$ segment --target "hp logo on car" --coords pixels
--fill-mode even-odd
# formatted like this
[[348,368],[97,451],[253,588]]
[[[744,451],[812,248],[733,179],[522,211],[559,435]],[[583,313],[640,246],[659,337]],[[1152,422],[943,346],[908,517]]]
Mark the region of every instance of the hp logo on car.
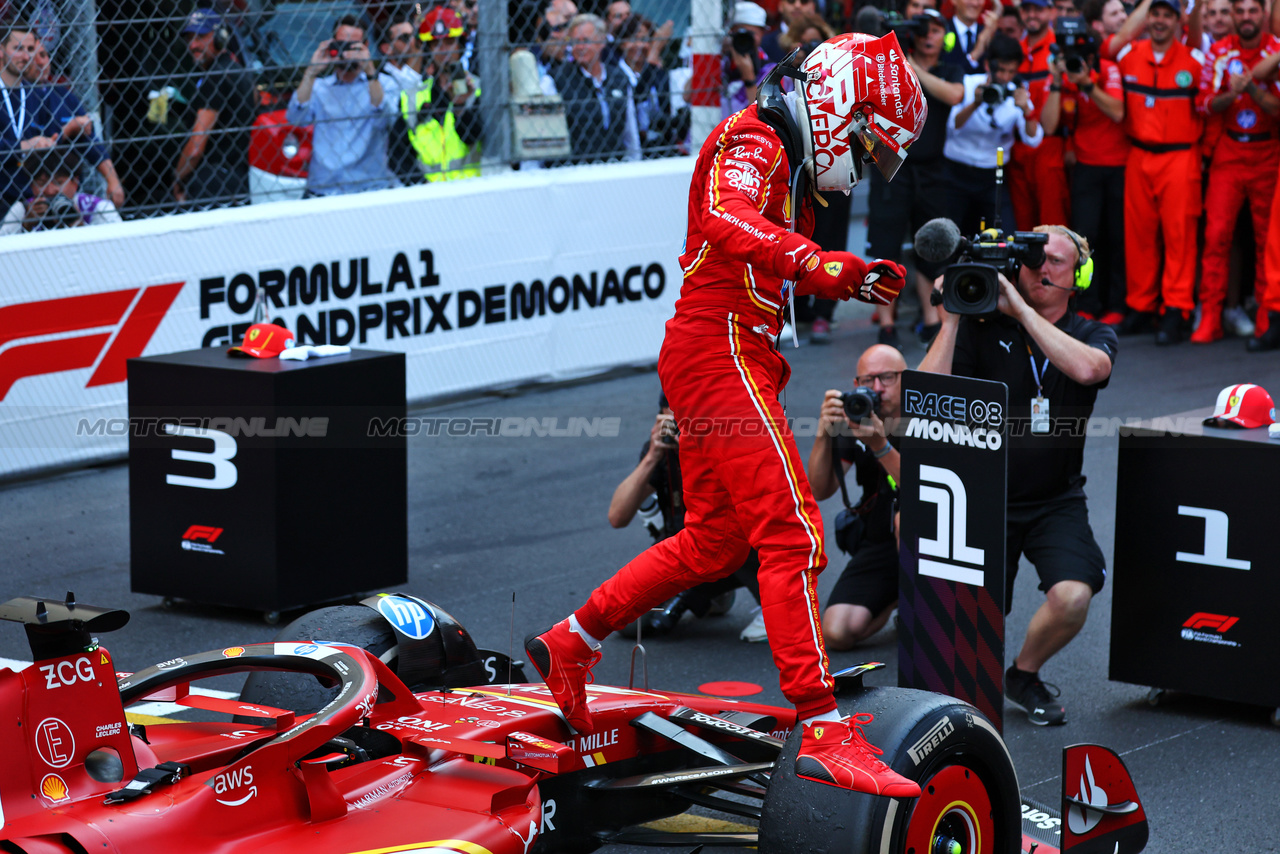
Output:
[[419,602],[407,596],[385,596],[378,602],[378,610],[399,632],[412,639],[419,640],[426,638],[434,629],[434,618],[429,609]]

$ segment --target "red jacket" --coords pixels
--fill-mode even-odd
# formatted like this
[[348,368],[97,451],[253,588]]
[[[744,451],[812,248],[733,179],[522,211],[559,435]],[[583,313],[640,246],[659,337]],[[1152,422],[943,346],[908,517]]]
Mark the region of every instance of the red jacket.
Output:
[[1155,59],[1150,41],[1141,41],[1127,45],[1118,62],[1123,79],[1126,97],[1125,129],[1131,140],[1142,148],[1170,146],[1191,147],[1199,142],[1203,128],[1203,119],[1195,104],[1202,71],[1201,53],[1175,40],[1158,64]]
[[677,327],[694,318],[712,318],[721,326],[727,314],[735,313],[746,326],[766,325],[770,334],[777,334],[786,300],[782,292],[783,279],[796,279],[801,263],[818,245],[807,238],[813,231],[812,205],[806,197],[801,206],[797,234],[790,233],[790,168],[778,133],[757,117],[756,105],[751,105],[723,121],[707,139],[700,152],[691,181],[685,252],[679,258],[685,277],[672,324]]

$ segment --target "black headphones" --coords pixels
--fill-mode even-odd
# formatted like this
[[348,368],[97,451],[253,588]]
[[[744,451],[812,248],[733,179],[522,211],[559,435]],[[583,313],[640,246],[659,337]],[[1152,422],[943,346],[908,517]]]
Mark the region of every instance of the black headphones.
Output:
[[227,48],[232,38],[232,30],[225,24],[220,22],[212,29],[214,47],[219,51],[221,51]]

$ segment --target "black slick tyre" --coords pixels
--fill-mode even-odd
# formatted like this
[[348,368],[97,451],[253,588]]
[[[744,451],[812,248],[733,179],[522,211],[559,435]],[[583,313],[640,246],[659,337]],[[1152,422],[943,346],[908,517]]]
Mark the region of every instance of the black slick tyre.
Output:
[[799,727],[792,732],[773,772],[760,823],[760,851],[764,854],[803,851],[827,854],[932,854],[937,850],[963,854],[1017,854],[1021,841],[1021,808],[1016,775],[1006,747],[990,722],[971,706],[956,699],[929,692],[895,688],[871,688],[840,701],[842,714],[871,713],[875,719],[863,728],[868,741],[885,752],[880,758],[897,772],[920,783],[923,792],[919,799],[885,798],[854,792],[798,778],[793,768],[800,741]]

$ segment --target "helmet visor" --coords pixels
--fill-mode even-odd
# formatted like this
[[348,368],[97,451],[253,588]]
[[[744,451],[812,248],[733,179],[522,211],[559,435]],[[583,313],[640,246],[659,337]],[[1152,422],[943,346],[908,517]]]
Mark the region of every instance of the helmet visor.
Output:
[[891,181],[905,160],[906,152],[887,134],[873,122],[858,130],[858,137],[870,160],[872,160],[886,181]]

